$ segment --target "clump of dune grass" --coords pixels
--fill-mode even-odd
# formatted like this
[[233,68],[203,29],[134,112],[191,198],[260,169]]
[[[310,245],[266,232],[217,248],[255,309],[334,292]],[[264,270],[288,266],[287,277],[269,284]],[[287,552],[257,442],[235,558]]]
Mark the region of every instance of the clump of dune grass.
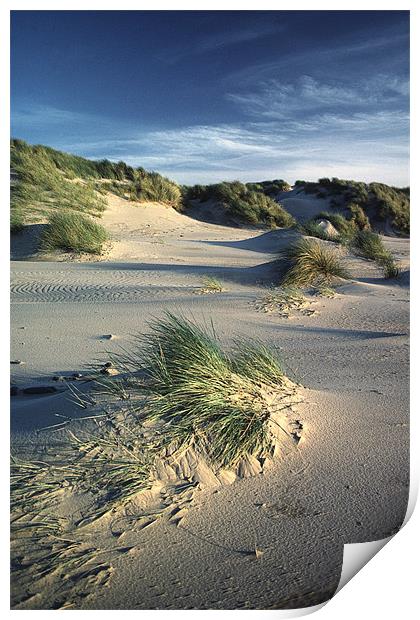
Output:
[[385,278],[396,278],[399,274],[399,269],[390,251],[386,249],[380,235],[368,230],[362,230],[357,233],[353,239],[352,246],[359,255],[374,261],[382,268]]
[[329,284],[336,279],[349,279],[349,274],[342,264],[340,253],[336,248],[312,239],[300,239],[286,250],[285,255],[290,262],[290,266],[282,280],[282,285],[299,287],[312,285]]
[[279,399],[290,397],[290,383],[286,378],[278,360],[263,346],[247,342],[237,341],[231,354],[224,353],[217,340],[216,335],[172,314],[167,314],[164,319],[152,323],[152,333],[138,339],[136,348],[122,357],[125,368],[140,371],[146,379],[137,388],[148,396],[144,406],[143,415],[146,422],[160,425],[161,448],[182,451],[192,446],[212,463],[215,468],[232,467],[242,458],[248,455],[260,456],[269,454],[273,440],[269,429],[270,403],[276,393]]
[[321,285],[317,287],[316,286],[315,293],[316,295],[322,297],[329,298],[333,298],[336,296],[336,292],[334,288],[325,285]]
[[48,224],[42,236],[41,246],[44,251],[59,250],[100,254],[103,248],[103,245],[108,238],[108,234],[104,228],[90,218],[79,213],[71,211],[56,211],[51,214],[48,220]]
[[[91,524],[131,502],[141,492],[152,487],[156,459],[171,457],[191,446],[217,469],[234,466],[244,457],[253,455],[262,460],[274,454],[273,413],[290,406],[296,387],[284,374],[279,362],[267,348],[251,342],[237,341],[230,355],[222,350],[213,331],[209,332],[181,318],[168,314],[164,319],[153,323],[151,334],[138,337],[132,352],[124,351],[117,360],[128,374],[124,388],[140,394],[140,406],[135,399],[127,406],[78,419],[89,420],[92,426],[74,432],[67,429],[52,452],[44,451],[42,461],[12,459],[12,534],[13,606],[23,605],[36,595],[42,597],[41,579],[48,577],[66,600],[64,607],[71,606],[74,583],[85,590],[105,584],[110,575],[112,554],[125,552],[130,549],[124,546],[100,551],[92,542]],[[64,518],[60,513],[60,505],[73,494],[90,499],[83,509],[83,517]],[[139,514],[136,509],[135,519],[155,518],[157,513]],[[117,394],[122,378],[108,377],[118,383]],[[78,402],[83,408],[86,401],[81,396]],[[108,394],[114,394],[110,382]]]
[[202,279],[202,287],[199,291],[199,294],[213,294],[223,292],[224,290],[222,283],[214,276],[207,276]]
[[306,296],[298,289],[294,287],[287,287],[283,288],[271,288],[261,299],[257,300],[256,305],[257,310],[267,313],[277,313],[283,318],[289,318],[293,311],[302,311],[308,307],[310,302]]
[[394,260],[392,256],[387,258],[382,261],[381,266],[383,270],[384,277],[387,279],[391,279],[396,278],[400,275],[400,270]]
[[380,236],[376,233],[369,231],[361,231],[353,238],[353,246],[362,256],[376,261],[377,260],[389,254],[384,245]]

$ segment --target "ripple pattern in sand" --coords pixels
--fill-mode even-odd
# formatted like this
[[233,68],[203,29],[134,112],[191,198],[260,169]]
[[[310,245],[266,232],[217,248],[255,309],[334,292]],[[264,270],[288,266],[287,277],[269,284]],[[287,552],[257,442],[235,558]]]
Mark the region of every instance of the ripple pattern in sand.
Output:
[[85,302],[89,303],[106,302],[130,302],[170,295],[173,296],[185,294],[189,289],[192,293],[192,283],[181,283],[169,286],[164,284],[156,283],[156,273],[153,274],[153,283],[150,272],[133,272],[111,271],[105,272],[89,270],[85,272],[79,272],[76,279],[73,273],[64,271],[54,272],[41,271],[37,272],[17,272],[13,274],[11,286],[11,302]]

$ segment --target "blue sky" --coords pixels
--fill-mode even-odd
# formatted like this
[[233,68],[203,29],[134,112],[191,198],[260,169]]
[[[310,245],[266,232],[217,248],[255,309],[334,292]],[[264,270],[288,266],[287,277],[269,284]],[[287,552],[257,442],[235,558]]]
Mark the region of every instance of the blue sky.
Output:
[[314,180],[321,176],[374,180],[402,186],[409,184],[408,171],[409,121],[409,17],[407,11],[176,11],[172,12],[136,11],[13,11],[12,16],[12,135],[34,143],[40,143],[91,158],[110,158],[156,170],[182,183],[202,183],[236,179],[248,181],[276,178]]

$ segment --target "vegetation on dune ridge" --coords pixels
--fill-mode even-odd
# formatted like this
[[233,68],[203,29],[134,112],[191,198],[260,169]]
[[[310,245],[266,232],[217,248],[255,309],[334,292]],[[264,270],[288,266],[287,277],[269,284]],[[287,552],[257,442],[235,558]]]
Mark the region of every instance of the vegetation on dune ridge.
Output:
[[[325,240],[332,241],[345,246],[357,254],[365,258],[375,261],[382,270],[385,278],[394,278],[398,276],[400,271],[394,258],[391,252],[387,250],[379,234],[371,231],[369,222],[366,221],[366,218],[355,210],[352,219],[346,219],[342,214],[327,212],[320,212],[316,217],[300,226],[299,229],[303,234]],[[331,238],[326,231],[319,225],[318,220],[327,220],[334,226],[338,234]]]
[[234,219],[255,225],[263,224],[272,227],[291,227],[295,222],[294,218],[278,203],[272,198],[261,191],[250,189],[251,184],[246,185],[238,181],[224,182],[208,186],[198,185],[184,188],[184,204],[191,205],[192,200],[206,201],[212,199],[223,205],[228,215]]
[[[325,212],[321,212],[313,219],[303,224],[300,229],[303,234],[325,240],[329,240],[345,246],[357,254],[365,258],[375,261],[382,270],[385,278],[396,278],[399,274],[399,269],[391,252],[387,250],[379,234],[375,233],[366,225],[360,229],[356,219],[348,220],[342,215],[334,213]],[[327,220],[337,229],[338,235],[334,237],[329,236],[317,222],[322,219]]]
[[91,180],[75,180],[72,169],[67,176],[52,158],[48,148],[39,146],[30,146],[19,141],[13,141],[11,151],[11,167],[12,173],[11,196],[11,228],[13,233],[20,228],[15,225],[17,221],[21,228],[27,220],[38,221],[42,219],[51,211],[65,209],[96,215],[100,215],[106,206],[104,199],[95,192],[94,185]]
[[45,251],[60,250],[84,253],[100,254],[103,248],[103,245],[108,238],[108,234],[104,228],[89,217],[74,211],[67,210],[65,211],[55,211],[50,214],[46,228],[42,235],[41,242],[41,249]]
[[289,183],[282,179],[277,179],[273,180],[269,180],[252,183],[246,183],[246,186],[249,190],[254,191],[261,192],[269,196],[274,198],[280,193],[286,191],[290,191],[291,187]]
[[162,202],[176,208],[181,208],[181,188],[175,183],[157,173],[153,172],[151,173],[139,173],[139,179],[133,182],[137,200],[142,201]]
[[317,286],[328,285],[336,279],[349,279],[349,274],[342,264],[340,254],[336,247],[323,243],[314,239],[307,239],[303,238],[291,245],[283,254],[288,260],[291,265],[282,279],[282,286]]
[[155,172],[147,172],[142,167],[134,168],[122,162],[113,163],[107,160],[94,161],[66,153],[41,145],[30,145],[21,140],[13,139],[11,143],[11,232],[18,232],[26,221],[40,221],[54,209],[70,209],[99,216],[106,207],[106,202],[101,194],[110,191],[124,198],[140,202],[151,201],[164,203],[176,208],[181,208],[181,189],[177,184]]
[[396,278],[399,274],[399,270],[391,252],[385,248],[383,241],[379,235],[370,231],[363,230],[365,231],[359,231],[353,238],[351,242],[351,246],[357,253],[366,258],[373,260],[382,268],[385,278]]
[[368,183],[358,182],[351,180],[344,180],[336,178],[322,178],[315,182],[308,182],[300,180],[295,182],[295,187],[299,187],[306,193],[314,194],[321,198],[331,198],[331,206],[345,209],[360,229],[369,228],[371,224],[389,223],[395,231],[404,234],[409,234],[410,226],[410,193],[409,188],[399,188],[376,182]]
[[156,172],[148,172],[141,168],[133,169],[130,177],[123,180],[112,178],[110,179],[102,178],[96,181],[96,187],[97,191],[103,194],[110,192],[124,199],[139,203],[146,202],[159,202],[170,206],[178,210],[182,210],[182,192],[179,185]]

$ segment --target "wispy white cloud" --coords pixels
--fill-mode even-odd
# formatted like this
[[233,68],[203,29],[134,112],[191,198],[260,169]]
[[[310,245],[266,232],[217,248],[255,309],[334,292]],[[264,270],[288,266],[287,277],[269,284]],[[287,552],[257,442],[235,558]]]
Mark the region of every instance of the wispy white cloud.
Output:
[[407,100],[409,88],[408,81],[386,76],[378,76],[373,80],[366,80],[358,82],[322,82],[315,80],[312,76],[304,75],[299,78],[293,83],[283,83],[277,80],[273,80],[257,85],[253,91],[244,93],[227,93],[227,99],[240,106],[246,114],[262,117],[282,119],[293,118],[299,113],[325,109],[355,108],[360,109],[378,104],[382,110],[387,105]]
[[196,52],[206,52],[231,46],[236,44],[254,40],[271,35],[275,33],[281,33],[284,28],[278,24],[269,23],[261,24],[256,24],[253,28],[246,28],[235,30],[228,32],[224,31],[220,31],[207,36],[203,36],[194,48]]
[[[37,126],[59,125],[65,123],[78,124],[82,124],[89,120],[88,115],[48,105],[31,104],[32,105],[14,107],[12,114],[12,122],[20,127]],[[93,121],[93,116],[89,119]]]
[[357,112],[347,115],[342,115],[331,113],[326,113],[299,120],[293,120],[288,123],[289,132],[308,132],[327,131],[344,135],[353,131],[364,132],[372,136],[378,134],[387,135],[391,137],[404,133],[408,136],[409,128],[409,116],[407,112],[399,110],[393,111],[363,112]]
[[[250,64],[243,68],[230,72],[223,77],[224,84],[232,86],[252,85],[259,81],[269,79],[275,76],[282,77],[285,73],[289,74],[291,67],[295,73],[300,74],[307,73],[310,66],[312,72],[316,70],[324,72],[324,67],[329,66],[329,72],[332,72],[331,58],[336,62],[353,60],[358,63],[365,62],[368,54],[375,54],[376,64],[378,63],[378,52],[384,49],[384,58],[390,56],[386,53],[390,48],[394,48],[409,41],[409,32],[405,33],[391,30],[385,35],[377,37],[370,37],[365,40],[356,41],[352,40],[336,42],[327,41],[320,43],[318,47],[314,47],[300,51],[293,48],[288,52],[283,52],[278,57],[271,60]],[[393,63],[398,57],[397,53],[393,58]]]
[[204,34],[200,32],[196,40],[189,40],[187,44],[177,50],[172,47],[169,49],[162,48],[159,53],[159,58],[168,64],[173,65],[187,57],[202,54],[210,53],[250,41],[254,41],[275,34],[280,34],[284,30],[285,26],[277,23],[263,22],[255,23],[253,27],[241,28],[227,31],[220,28],[210,34]]

